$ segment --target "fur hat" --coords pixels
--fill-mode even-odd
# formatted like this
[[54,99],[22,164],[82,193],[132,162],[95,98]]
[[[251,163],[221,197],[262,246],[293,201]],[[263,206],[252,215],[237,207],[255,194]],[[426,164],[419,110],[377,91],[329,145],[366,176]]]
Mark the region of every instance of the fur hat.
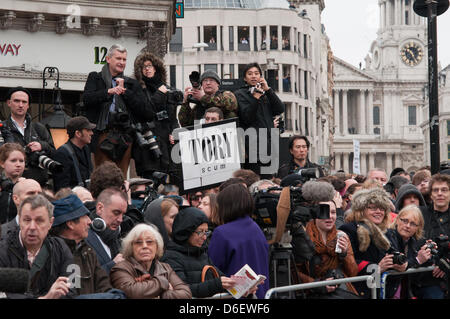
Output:
[[356,192],[355,193],[352,198],[351,211],[363,211],[370,205],[374,205],[383,209],[387,212],[390,211],[391,205],[390,197],[387,192],[383,189],[377,187],[370,189],[363,189]]

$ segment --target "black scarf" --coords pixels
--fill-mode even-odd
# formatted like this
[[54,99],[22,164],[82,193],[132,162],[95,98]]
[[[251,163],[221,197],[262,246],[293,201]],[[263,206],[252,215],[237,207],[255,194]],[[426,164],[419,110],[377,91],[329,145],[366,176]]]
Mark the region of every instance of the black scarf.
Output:
[[[120,242],[119,238],[120,234],[120,228],[114,231],[106,227],[107,228],[103,231],[97,231],[93,229],[92,229],[111,250],[111,259],[112,259],[119,253],[120,249]],[[97,212],[92,212],[90,215],[91,219],[100,218],[96,213]]]
[[143,80],[148,90],[153,93],[162,85],[163,85],[163,83],[159,74],[157,73],[155,73],[155,75],[153,77],[149,78],[143,75],[142,81]]

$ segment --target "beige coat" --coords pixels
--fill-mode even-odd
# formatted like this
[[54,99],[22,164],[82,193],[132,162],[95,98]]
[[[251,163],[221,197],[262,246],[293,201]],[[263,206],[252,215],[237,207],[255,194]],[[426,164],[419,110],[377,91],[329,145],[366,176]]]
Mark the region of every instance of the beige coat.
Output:
[[[190,299],[192,296],[189,286],[182,281],[168,264],[154,260],[155,265],[154,274],[152,277],[145,268],[133,258],[117,263],[111,270],[110,275],[111,283],[113,287],[122,290],[129,299],[146,299],[151,298],[174,299]],[[174,288],[169,290],[169,283]]]

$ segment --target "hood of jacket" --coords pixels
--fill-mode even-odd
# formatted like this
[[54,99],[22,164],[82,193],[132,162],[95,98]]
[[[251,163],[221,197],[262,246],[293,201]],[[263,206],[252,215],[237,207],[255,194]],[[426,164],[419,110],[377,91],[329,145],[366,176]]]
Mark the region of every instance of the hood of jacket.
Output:
[[419,206],[426,206],[426,203],[422,195],[418,189],[417,188],[417,187],[412,184],[403,184],[399,189],[397,197],[395,203],[396,212],[400,211],[404,206],[403,203],[403,199],[408,195],[412,194],[416,195],[419,199]]
[[172,231],[172,237],[175,243],[182,245],[185,245],[192,233],[196,230],[198,226],[209,221],[205,214],[200,209],[192,207],[188,207],[181,210],[176,216],[174,220]]
[[149,204],[144,213],[144,222],[148,224],[152,224],[157,227],[162,237],[164,242],[164,246],[166,246],[170,240],[169,236],[165,227],[161,209],[161,204],[164,198],[159,198],[154,200]]

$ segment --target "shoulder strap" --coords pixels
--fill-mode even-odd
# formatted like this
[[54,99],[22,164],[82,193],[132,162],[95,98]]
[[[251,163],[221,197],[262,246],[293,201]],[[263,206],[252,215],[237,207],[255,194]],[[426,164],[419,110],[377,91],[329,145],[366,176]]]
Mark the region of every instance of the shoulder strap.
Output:
[[72,147],[69,143],[66,143],[61,146],[62,147],[68,151],[71,156],[73,161],[76,174],[77,175],[78,185],[83,186],[84,186],[84,183],[81,177],[81,174],[79,168],[79,163],[77,158]]
[[206,273],[209,269],[210,270],[213,272],[214,279],[215,278],[221,277],[220,276],[215,268],[216,267],[214,267],[210,265],[205,265],[202,270],[201,278],[201,282],[204,282],[205,280]]

